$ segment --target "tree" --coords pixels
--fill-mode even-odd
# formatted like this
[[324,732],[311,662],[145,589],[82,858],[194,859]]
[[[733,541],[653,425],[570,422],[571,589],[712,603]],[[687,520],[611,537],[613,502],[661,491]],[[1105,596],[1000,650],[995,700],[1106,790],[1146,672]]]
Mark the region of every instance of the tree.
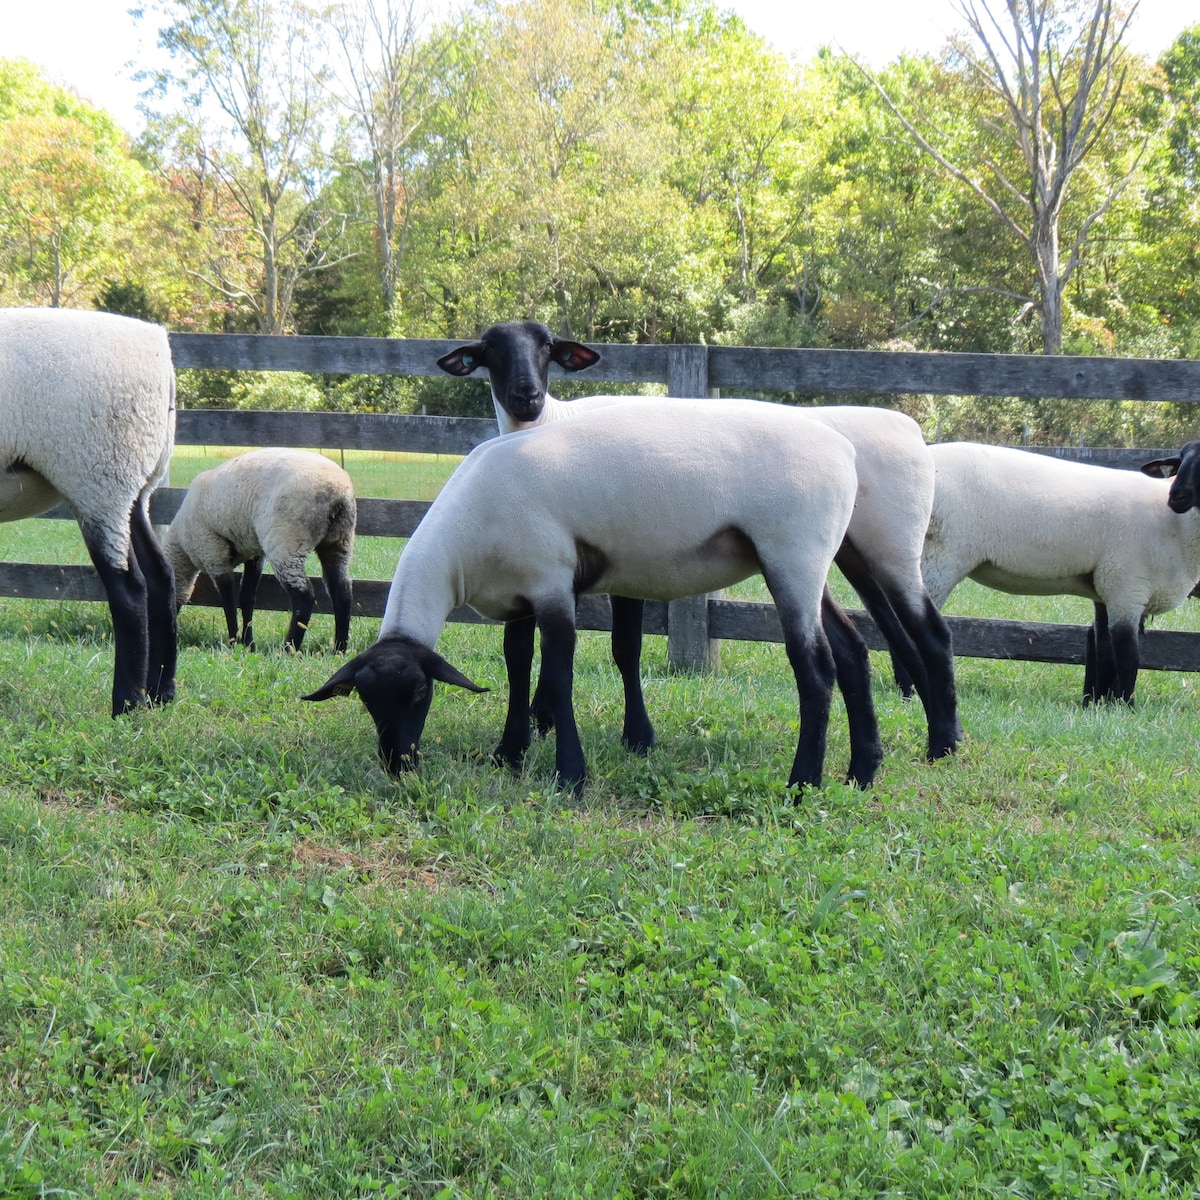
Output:
[[[178,75],[166,70],[156,78],[160,94],[175,84],[185,91],[194,129],[188,139],[190,149],[201,148],[203,170],[214,175],[254,246],[259,270],[252,286],[245,286],[218,270],[206,271],[207,282],[227,298],[248,308],[260,333],[283,333],[298,280],[337,261],[341,249],[337,234],[345,216],[322,205],[328,165],[324,72],[314,59],[314,31],[305,9],[291,0],[163,0],[153,9],[165,22],[158,41],[181,64]],[[225,127],[211,134],[222,120]]]
[[422,175],[409,233],[414,241],[404,273],[405,324],[449,335],[471,333],[497,319],[536,315],[563,333],[624,339],[697,339],[708,325],[708,290],[717,253],[688,203],[668,179],[675,138],[667,117],[656,34],[634,13],[575,0],[518,0],[480,5],[459,23],[438,62],[436,85],[439,103],[422,128],[418,148]]
[[428,84],[428,66],[438,58],[438,40],[420,37],[429,15],[417,0],[364,0],[360,3],[339,3],[325,10],[322,20],[337,50],[332,82],[338,101],[352,122],[351,149],[360,152],[343,163],[343,169],[362,178],[371,201],[373,239],[376,253],[379,290],[386,324],[389,328],[395,307],[399,260],[412,198],[412,142],[435,98]]
[[1165,132],[1150,171],[1153,181],[1138,214],[1141,224],[1138,262],[1141,277],[1139,295],[1151,308],[1157,341],[1169,343],[1158,352],[1200,356],[1200,291],[1196,288],[1200,272],[1200,24],[1183,31],[1159,59],[1166,86],[1150,92],[1152,119],[1160,120]]
[[[958,7],[970,34],[953,40],[947,66],[960,74],[977,96],[969,137],[927,121],[921,113],[909,111],[875,80],[882,98],[919,146],[978,198],[1025,249],[1031,259],[1033,288],[1021,301],[1024,311],[1038,313],[1043,352],[1060,353],[1063,345],[1064,293],[1094,229],[1134,178],[1147,142],[1143,129],[1120,119],[1128,72],[1127,54],[1122,42],[1137,1],[1123,17],[1114,0],[962,0]],[[1070,213],[1070,224],[1064,227],[1073,190],[1085,161],[1096,161],[1105,176],[1084,210]]]
[[139,231],[154,193],[151,176],[131,155],[127,140],[110,117],[44,81],[29,64],[0,60],[0,277],[5,301],[59,306],[92,298],[108,277],[128,273]]

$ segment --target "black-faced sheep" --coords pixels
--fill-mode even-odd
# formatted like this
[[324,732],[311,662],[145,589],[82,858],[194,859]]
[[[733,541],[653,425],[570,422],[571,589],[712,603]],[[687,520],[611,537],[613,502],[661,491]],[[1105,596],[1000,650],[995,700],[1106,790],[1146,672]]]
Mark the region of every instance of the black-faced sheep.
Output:
[[[928,596],[921,577],[921,551],[934,496],[934,469],[918,425],[906,415],[890,409],[853,406],[801,408],[803,415],[836,430],[854,444],[859,488],[854,512],[836,561],[920,693],[928,721],[928,758],[935,759],[953,752],[960,737],[951,637],[948,626]],[[547,392],[550,364],[575,372],[597,363],[601,355],[580,343],[556,337],[543,323],[529,321],[492,325],[477,342],[459,347],[437,360],[442,369],[459,377],[486,368],[499,428],[505,434],[620,404],[645,402],[644,396],[602,395],[561,402]],[[625,687],[626,709],[623,742],[642,752],[653,743],[653,728],[645,708],[639,675],[643,606],[637,599],[613,596],[612,648]],[[551,722],[538,689],[533,707],[543,728]]]
[[839,639],[837,663],[821,624],[826,574],[850,519],[857,490],[853,448],[846,438],[780,405],[744,403],[733,422],[723,402],[647,399],[643,406],[597,409],[563,425],[551,425],[483,443],[466,458],[431,506],[399,558],[377,644],[353,658],[305,700],[323,700],[356,690],[376,723],[380,756],[393,773],[416,764],[434,679],[481,691],[432,649],[449,612],[466,603],[504,623],[510,689],[507,721],[495,757],[517,765],[530,743],[529,683],[535,623],[542,636],[543,684],[557,732],[556,770],[559,783],[581,789],[587,772],[572,705],[576,599],[585,592],[663,600],[706,592],[762,572],[778,607],[799,696],[800,733],[789,786],[817,785],[821,779],[834,671],[855,683],[843,688],[851,724],[851,778],[866,787],[883,757],[869,690],[867,656],[860,639]]
[[150,702],[169,702],[175,694],[176,620],[172,575],[149,520],[148,496],[166,476],[174,440],[175,414],[174,375],[166,331],[149,323],[104,313],[54,309],[0,309],[0,521],[36,515],[65,500],[78,522],[88,551],[105,589],[113,621],[114,661],[112,708],[114,716]]
[[[271,447],[242,454],[195,477],[164,539],[163,547],[175,573],[178,605],[188,602],[201,569],[215,581],[226,617],[229,641],[254,649],[253,618],[255,595],[266,558],[290,600],[291,616],[284,649],[300,650],[316,600],[305,566],[307,555],[316,551],[335,618],[334,648],[340,652],[347,648],[352,602],[349,566],[355,537],[356,505],[352,481],[343,469],[319,453]],[[235,567],[244,564],[239,597]],[[243,619],[239,637],[238,605]]]

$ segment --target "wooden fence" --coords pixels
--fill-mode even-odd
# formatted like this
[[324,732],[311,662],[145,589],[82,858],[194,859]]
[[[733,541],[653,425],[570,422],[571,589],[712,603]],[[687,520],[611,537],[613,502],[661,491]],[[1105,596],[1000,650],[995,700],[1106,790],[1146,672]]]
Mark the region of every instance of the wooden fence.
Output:
[[[883,395],[913,393],[1121,400],[1200,402],[1200,361],[717,347],[605,345],[600,363],[578,379],[665,384],[670,395],[705,396],[718,389],[727,395],[769,389],[826,395],[849,392]],[[177,442],[182,445],[287,446],[463,454],[497,433],[493,420],[401,415],[187,410],[178,413]],[[278,370],[340,374],[439,375],[435,360],[457,344],[438,340],[171,334],[172,353],[177,368]],[[774,606],[708,596],[646,605],[645,632],[668,636],[670,662],[677,667],[698,668],[710,662],[718,640],[782,641]],[[957,655],[1080,664],[1084,645],[1083,629],[1076,625],[949,618]],[[104,601],[104,592],[92,568],[0,562],[0,595],[43,599]],[[422,502],[361,498],[358,507],[358,532],[365,535],[408,537],[428,505]],[[1148,669],[1200,671],[1200,634],[1151,630],[1144,637],[1140,662]],[[1141,462],[1179,447],[1138,450],[1068,449],[1045,452],[1114,467],[1136,468]],[[382,615],[388,581],[354,580],[356,615]],[[608,629],[611,623],[604,597],[584,597],[579,614],[580,629]],[[152,517],[166,524],[178,507],[183,490],[166,488],[154,495]],[[287,609],[287,598],[269,574],[263,579],[258,602],[263,609]],[[863,612],[851,613],[873,650],[886,648],[876,628]],[[215,590],[202,575],[192,602],[218,606]],[[471,610],[461,609],[450,620],[480,620]],[[70,516],[61,506],[46,516],[61,519]],[[463,387],[484,388],[484,380],[464,380]],[[318,610],[326,603],[318,582]]]

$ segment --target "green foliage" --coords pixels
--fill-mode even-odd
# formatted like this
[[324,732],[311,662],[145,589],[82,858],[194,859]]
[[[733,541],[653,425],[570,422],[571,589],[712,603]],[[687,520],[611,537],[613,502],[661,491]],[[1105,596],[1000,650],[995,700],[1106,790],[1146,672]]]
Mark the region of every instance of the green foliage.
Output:
[[239,409],[255,409],[289,411],[318,411],[325,407],[323,393],[311,376],[299,372],[239,372],[230,390],[229,398],[230,406]]
[[45,83],[26,62],[0,59],[0,301],[11,304],[48,304],[87,303],[115,272],[133,278],[144,266],[137,240],[145,233],[155,198],[152,178],[131,152],[126,139],[108,115],[88,106],[69,93]]

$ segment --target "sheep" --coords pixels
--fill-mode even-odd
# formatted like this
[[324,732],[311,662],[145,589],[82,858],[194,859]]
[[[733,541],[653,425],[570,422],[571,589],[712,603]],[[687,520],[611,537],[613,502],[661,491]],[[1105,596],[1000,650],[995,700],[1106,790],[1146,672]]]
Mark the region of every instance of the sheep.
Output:
[[[927,757],[931,760],[953,753],[963,733],[958,719],[952,643],[948,625],[926,593],[920,570],[922,544],[933,501],[934,471],[918,424],[906,415],[886,408],[830,406],[801,409],[805,416],[834,429],[855,444],[859,490],[854,513],[836,561],[915,683],[926,712],[928,727]],[[437,360],[442,370],[459,377],[486,368],[500,432],[505,434],[622,403],[646,401],[644,396],[594,395],[563,403],[546,392],[551,362],[573,373],[597,363],[599,353],[577,342],[558,338],[539,321],[493,325],[476,342],[458,347]],[[644,704],[639,674],[643,604],[637,599],[612,597],[612,648],[625,689],[626,711],[622,740],[632,750],[644,752],[653,744],[654,731]],[[550,717],[536,692],[533,707],[544,730]]]
[[64,500],[80,526],[84,542],[105,590],[113,622],[114,664],[111,707],[114,717],[147,704],[167,703],[175,697],[176,623],[172,574],[149,520],[148,497],[165,476],[174,444],[175,386],[168,338],[163,328],[114,314],[56,309],[4,309],[0,311],[0,522],[38,515]]
[[[341,467],[318,453],[269,447],[243,454],[198,475],[188,490],[164,540],[164,550],[175,572],[178,606],[188,602],[201,569],[213,579],[223,604],[230,643],[255,648],[252,623],[256,591],[266,557],[290,600],[291,617],[283,648],[299,652],[314,608],[314,590],[305,568],[306,555],[315,550],[335,617],[334,651],[347,649],[353,591],[348,570],[355,540],[356,504],[351,478]],[[234,568],[244,564],[239,598]],[[238,630],[238,601],[243,619],[240,637]]]
[[[1061,460],[1024,450],[963,442],[938,444],[930,448],[936,467],[935,499],[921,566],[931,598],[941,609],[954,587],[967,576],[991,588],[1017,594],[1082,596],[1095,602],[1095,620],[1087,635],[1083,699],[1085,705],[1111,699],[1132,704],[1138,668],[1138,637],[1145,618],[1175,609],[1200,580],[1200,514],[1191,510],[1200,443],[1190,443],[1179,457],[1147,463],[1141,473]],[[1182,472],[1173,486],[1161,477],[1165,471]]]
[[644,407],[599,409],[573,420],[486,441],[470,453],[440,492],[399,557],[376,644],[353,658],[304,700],[321,701],[356,690],[376,723],[379,754],[392,774],[416,765],[434,680],[484,691],[432,649],[449,612],[463,603],[504,624],[504,652],[510,687],[504,731],[493,758],[517,767],[531,742],[529,683],[535,625],[543,640],[543,685],[557,731],[556,773],[559,784],[581,792],[587,772],[571,703],[576,601],[581,593],[605,593],[665,600],[726,586],[761,571],[779,609],[799,697],[800,734],[788,786],[818,785],[822,775],[832,686],[837,669],[851,724],[850,780],[868,787],[883,756],[870,694],[867,652],[849,623],[822,628],[826,574],[850,518],[857,489],[853,447],[845,438],[787,408],[766,404],[740,405],[737,422],[721,401],[646,400]]

